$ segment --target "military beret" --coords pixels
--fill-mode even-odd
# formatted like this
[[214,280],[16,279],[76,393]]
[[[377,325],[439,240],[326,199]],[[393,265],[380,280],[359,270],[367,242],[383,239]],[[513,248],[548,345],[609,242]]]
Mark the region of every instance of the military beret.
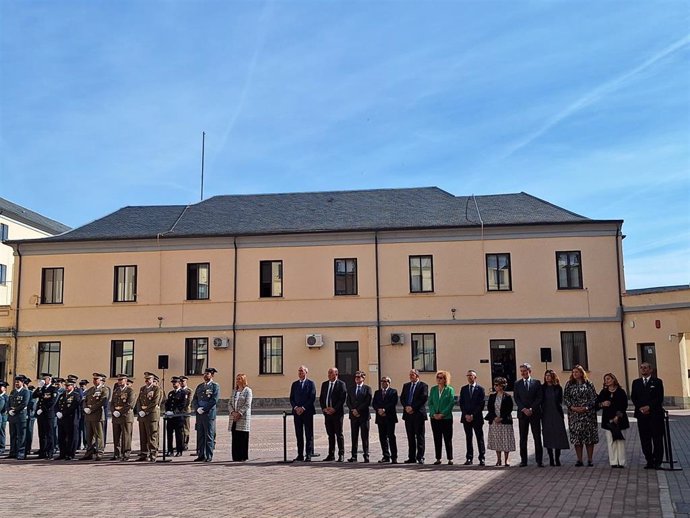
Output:
[[209,373],[214,374],[218,372],[216,369],[211,367],[212,368],[209,368],[205,369],[204,373]]
[[50,373],[42,373],[40,374],[41,378],[50,377],[52,378],[54,376]]
[[0,384],[0,386],[4,387],[8,387],[9,384],[7,382],[3,381],[1,381]]

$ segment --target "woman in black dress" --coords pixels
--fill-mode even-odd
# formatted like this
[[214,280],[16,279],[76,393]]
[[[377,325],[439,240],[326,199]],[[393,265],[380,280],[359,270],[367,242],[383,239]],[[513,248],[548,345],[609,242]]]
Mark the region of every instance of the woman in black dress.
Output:
[[564,414],[562,406],[563,398],[563,391],[558,377],[554,371],[549,369],[544,373],[544,382],[542,386],[543,395],[542,412],[542,424],[543,444],[548,453],[550,466],[561,466],[560,459],[561,449],[569,449],[569,444],[564,419]]
[[621,430],[629,428],[629,423],[627,415],[628,398],[626,392],[621,388],[615,375],[611,373],[604,374],[604,387],[597,397],[597,408],[602,410],[602,419],[601,426],[604,430],[608,448],[608,452],[611,468],[623,468],[626,462],[625,449],[625,440]]

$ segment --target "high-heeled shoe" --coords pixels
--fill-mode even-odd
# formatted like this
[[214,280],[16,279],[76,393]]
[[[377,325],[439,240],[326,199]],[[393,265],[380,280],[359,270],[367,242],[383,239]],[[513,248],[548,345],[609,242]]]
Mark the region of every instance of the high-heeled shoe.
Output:
[[502,462],[500,460],[496,462],[495,466],[502,466]]

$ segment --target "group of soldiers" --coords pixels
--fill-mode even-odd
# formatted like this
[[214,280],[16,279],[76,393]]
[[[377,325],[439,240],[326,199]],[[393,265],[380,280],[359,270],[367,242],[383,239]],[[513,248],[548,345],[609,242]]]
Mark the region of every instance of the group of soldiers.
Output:
[[162,415],[167,423],[167,454],[179,456],[188,449],[192,409],[197,413],[197,460],[211,460],[215,439],[215,410],[219,396],[219,386],[212,379],[217,370],[210,368],[204,372],[204,380],[194,393],[187,385],[188,378],[184,375],[171,377],[173,387],[166,397],[160,385],[160,378],[152,372],[144,372],[145,382],[137,394],[132,387],[133,380],[125,374],[119,374],[112,390],[105,385],[106,375],[93,372],[93,386],[86,388],[89,382],[71,374],[65,379],[43,372],[36,388],[30,384],[32,380],[23,375],[14,376],[14,389],[8,394],[8,382],[0,382],[0,455],[6,451],[6,423],[9,422],[9,458],[24,460],[31,452],[34,422],[38,422],[39,449],[37,458],[49,460],[75,460],[77,451],[83,444],[84,454],[79,460],[102,460],[107,434],[109,416],[112,423],[114,453],[110,460],[130,461],[134,418],[138,421],[141,447],[137,461],[155,462],[159,448],[159,425]]

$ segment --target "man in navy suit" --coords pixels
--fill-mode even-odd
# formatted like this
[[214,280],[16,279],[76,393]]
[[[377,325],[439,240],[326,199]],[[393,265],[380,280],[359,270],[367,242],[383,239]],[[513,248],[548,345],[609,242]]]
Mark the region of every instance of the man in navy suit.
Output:
[[531,365],[526,362],[519,366],[522,379],[517,381],[514,388],[514,400],[516,404],[519,421],[520,451],[521,460],[520,467],[526,467],[528,458],[527,451],[528,434],[530,427],[535,445],[535,458],[538,466],[543,468],[543,451],[541,435],[541,409],[543,397],[541,383],[537,380],[531,377]]
[[378,428],[379,436],[383,457],[377,462],[396,464],[398,455],[396,438],[395,433],[395,427],[398,420],[396,408],[398,400],[398,394],[396,389],[390,387],[391,379],[385,375],[380,381],[381,388],[374,393],[372,405],[376,413],[375,421]]
[[404,384],[400,400],[404,410],[403,414],[408,442],[408,458],[405,463],[410,464],[415,463],[424,464],[425,446],[425,422],[428,418],[426,405],[428,398],[428,385],[419,379],[419,374],[417,369],[412,369],[409,374],[410,382]]
[[476,437],[478,452],[478,459],[481,466],[485,466],[485,445],[483,431],[483,425],[484,421],[482,413],[485,405],[485,389],[477,383],[477,372],[470,369],[467,373],[467,378],[468,384],[462,387],[460,391],[459,404],[461,411],[461,421],[463,425],[466,439],[466,460],[465,465],[472,465],[474,455],[473,444],[473,432]]
[[347,404],[350,411],[349,416],[351,425],[352,455],[348,462],[357,462],[358,446],[358,437],[361,433],[362,444],[363,461],[369,464],[369,441],[370,419],[370,407],[372,399],[372,394],[371,387],[365,384],[366,373],[362,371],[357,371],[354,376],[356,384],[348,390],[347,397]]
[[[294,424],[297,442],[298,456],[293,460],[311,462],[311,455],[313,451],[313,419],[315,412],[315,404],[316,392],[315,383],[311,380],[307,378],[308,370],[307,366],[301,365],[298,369],[298,379],[292,383],[290,394],[290,401],[294,420]],[[305,435],[306,437],[306,456],[305,453]]]
[[649,363],[641,363],[640,368],[641,377],[632,382],[631,399],[634,405],[634,415],[637,420],[640,440],[646,463],[645,469],[660,469],[663,460],[664,412],[663,407],[664,389],[662,380],[652,375],[653,369]]
[[328,369],[328,379],[322,383],[319,399],[322,410],[324,414],[324,423],[328,435],[329,447],[328,456],[322,461],[335,461],[335,446],[337,440],[338,452],[338,462],[344,462],[344,441],[343,430],[344,408],[347,392],[345,383],[338,378],[338,369],[334,367]]

